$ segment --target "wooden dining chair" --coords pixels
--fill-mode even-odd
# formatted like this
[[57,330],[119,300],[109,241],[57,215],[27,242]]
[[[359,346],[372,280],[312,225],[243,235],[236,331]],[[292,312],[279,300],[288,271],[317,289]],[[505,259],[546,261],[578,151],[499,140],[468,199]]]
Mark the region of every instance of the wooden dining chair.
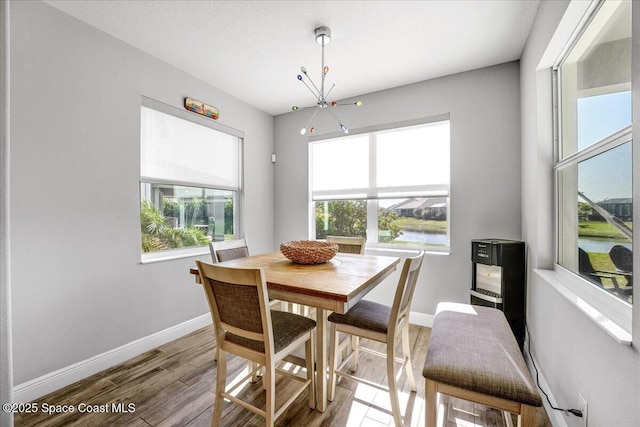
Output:
[[209,246],[214,263],[223,262],[229,260],[241,258],[249,256],[249,252],[247,240],[243,238],[243,239],[224,241],[209,242]]
[[359,237],[335,236],[326,236],[326,241],[332,243],[338,244],[338,252],[360,254],[364,254],[366,240],[365,237],[357,236]]
[[[328,318],[331,324],[330,345],[331,349],[330,356],[329,398],[331,402],[335,395],[336,380],[338,376],[361,382],[370,386],[389,392],[395,425],[398,427],[403,426],[399,403],[395,366],[396,362],[402,363],[401,369],[405,369],[408,381],[412,392],[416,391],[415,379],[413,375],[409,342],[409,318],[411,303],[425,251],[420,251],[419,255],[405,259],[392,306],[388,306],[363,299],[357,303],[345,314],[332,313]],[[386,358],[388,388],[344,372],[344,367],[351,361],[351,372],[356,373],[359,351]],[[359,345],[359,336],[386,344],[386,353],[380,353]],[[350,342],[352,350],[340,365],[336,367],[338,356]],[[403,358],[396,358],[395,341],[401,335]],[[347,338],[339,344],[339,333],[348,334]]]
[[[235,240],[209,242],[209,246],[212,257],[214,263],[222,262],[249,256],[249,252],[247,240],[243,238]],[[279,300],[269,299],[269,305],[272,309],[281,308],[284,306]],[[256,382],[261,374],[262,373],[256,370],[257,366],[251,362],[249,362],[250,369],[257,372],[252,378],[252,382]],[[217,354],[213,359],[217,361]]]
[[[274,426],[275,421],[295,400],[303,391],[308,390],[309,396],[308,403],[311,408],[315,408],[314,345],[315,321],[306,317],[286,312],[270,310],[266,284],[263,269],[246,269],[225,267],[196,261],[206,294],[215,327],[217,344],[217,377],[212,426],[220,426],[224,400],[228,400],[266,418],[266,426]],[[234,396],[234,391],[241,385],[247,382],[255,373],[251,372],[227,390],[227,354],[233,354],[266,368],[263,378],[266,395],[266,409],[261,409]],[[306,378],[276,368],[279,362],[303,344],[305,344]],[[299,386],[278,409],[275,405],[275,371],[300,382]]]

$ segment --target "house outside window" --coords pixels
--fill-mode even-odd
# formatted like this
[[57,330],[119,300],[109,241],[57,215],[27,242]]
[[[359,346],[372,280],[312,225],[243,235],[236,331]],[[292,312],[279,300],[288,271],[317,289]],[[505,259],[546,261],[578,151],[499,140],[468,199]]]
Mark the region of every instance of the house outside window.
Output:
[[450,127],[448,115],[416,122],[390,125],[362,132],[352,131],[351,136],[314,140],[310,143],[311,223],[311,238],[322,239],[329,235],[366,237],[368,246],[398,248],[420,248],[435,251],[449,251],[449,224],[448,220],[450,169]]
[[143,261],[167,257],[176,254],[187,256],[208,252],[208,242],[234,239],[240,237],[241,173],[242,133],[191,112],[181,110],[144,97],[141,109],[141,164],[140,187],[141,248]]
[[[630,305],[633,301],[632,273],[633,228],[632,155],[631,43],[631,1],[602,1],[593,11],[590,17],[555,68],[557,115],[556,119],[557,143],[557,161],[555,165],[557,220],[557,264],[582,279],[578,292],[580,297],[590,294],[589,305],[604,313],[613,307],[613,311],[630,313]],[[630,319],[622,323],[625,330],[630,331]],[[592,292],[592,287],[604,292]]]

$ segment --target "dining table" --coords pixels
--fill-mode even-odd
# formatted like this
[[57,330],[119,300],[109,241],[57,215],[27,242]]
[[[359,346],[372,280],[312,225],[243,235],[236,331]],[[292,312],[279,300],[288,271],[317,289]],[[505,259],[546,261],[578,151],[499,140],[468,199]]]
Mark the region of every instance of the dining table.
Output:
[[[263,268],[268,290],[269,298],[315,308],[317,328],[316,353],[317,385],[317,409],[323,413],[327,408],[328,325],[328,312],[345,313],[397,268],[401,258],[389,256],[340,253],[327,262],[318,264],[297,264],[289,260],[280,252],[271,252],[222,262],[217,265],[236,268]],[[192,267],[189,272],[194,275],[196,282],[201,283],[197,267]]]

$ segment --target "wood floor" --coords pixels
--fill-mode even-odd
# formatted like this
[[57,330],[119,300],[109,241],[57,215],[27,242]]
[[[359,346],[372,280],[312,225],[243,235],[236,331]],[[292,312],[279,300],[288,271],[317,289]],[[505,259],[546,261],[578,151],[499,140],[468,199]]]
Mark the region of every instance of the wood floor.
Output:
[[[16,414],[15,423],[17,427],[38,426],[130,426],[134,427],[163,426],[210,426],[213,408],[216,371],[216,364],[213,360],[215,343],[212,327],[206,327],[114,367],[38,399],[39,409],[46,404],[50,410],[63,410],[62,405],[72,405],[75,411],[49,415],[41,412],[34,414]],[[328,405],[326,412],[322,413],[309,408],[306,391],[277,421],[277,426],[393,426],[388,394],[371,387],[345,380],[338,383],[335,400]],[[421,374],[427,347],[430,329],[412,325],[410,331],[414,372],[418,389],[417,393],[410,393],[404,375],[400,378],[399,387],[402,391],[400,398],[406,426],[424,426],[424,381]],[[493,426],[505,426],[502,414],[497,410],[457,399],[441,397],[440,411],[447,416],[442,427]],[[264,419],[232,404],[226,402],[222,420],[223,426],[264,426]],[[386,384],[385,360],[363,353],[360,360],[357,374],[373,381]],[[254,404],[264,404],[262,381],[239,388],[238,397],[252,400]],[[230,356],[228,365],[229,381],[246,368],[246,362]],[[289,378],[279,377],[276,384],[278,398],[286,399]],[[544,410],[540,408],[538,427],[552,426]],[[375,349],[382,350],[376,343],[360,340]]]

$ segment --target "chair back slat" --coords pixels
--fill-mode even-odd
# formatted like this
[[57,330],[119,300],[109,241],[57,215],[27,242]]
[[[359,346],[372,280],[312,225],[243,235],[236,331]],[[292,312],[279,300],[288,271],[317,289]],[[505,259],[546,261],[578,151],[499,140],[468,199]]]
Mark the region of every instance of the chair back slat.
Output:
[[345,253],[364,254],[366,240],[364,237],[330,236],[326,236],[326,241],[330,243],[336,243],[338,246],[338,252]]
[[241,258],[249,256],[248,244],[246,239],[238,239],[238,240],[215,242],[210,242],[209,246],[213,261],[215,263]]
[[411,303],[416,286],[422,262],[424,258],[425,251],[421,251],[418,255],[414,257],[407,258],[404,263],[399,282],[395,294],[391,317],[393,319],[395,314],[396,324],[410,309]]
[[247,257],[249,256],[248,248],[245,246],[241,247],[228,249],[223,249],[216,251],[217,259],[218,262],[222,262],[235,259]]

